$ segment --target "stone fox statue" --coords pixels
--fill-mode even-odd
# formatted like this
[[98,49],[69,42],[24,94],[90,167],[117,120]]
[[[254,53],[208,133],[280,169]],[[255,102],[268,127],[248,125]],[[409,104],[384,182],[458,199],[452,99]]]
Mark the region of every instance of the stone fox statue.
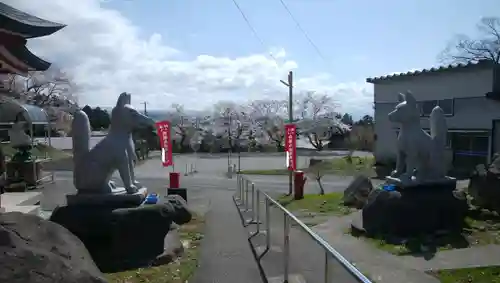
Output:
[[140,113],[129,104],[126,96],[121,95],[116,106],[112,111],[111,120],[111,125],[107,136],[100,141],[94,148],[90,149],[89,144],[91,133],[89,118],[84,112],[80,110],[75,112],[72,124],[73,155],[74,163],[74,184],[79,193],[93,193],[100,194],[113,193],[115,187],[113,183],[110,179],[115,170],[118,170],[119,174],[128,193],[136,193],[138,188],[134,185],[133,174],[133,167],[130,166],[131,156],[129,153],[131,149],[131,134],[133,129],[142,125],[154,125],[154,120]]
[[[135,150],[135,145],[133,139],[132,132],[129,137],[129,142],[130,144],[127,150],[127,153],[131,175],[132,184],[138,187],[142,186],[135,178],[134,166],[136,161],[137,161],[137,158]],[[131,103],[131,94],[124,92],[122,93],[121,93],[117,101],[116,107],[114,108],[112,112],[116,109],[121,109],[119,108],[123,107],[128,104],[129,106]]]
[[403,181],[407,181],[412,180],[418,182],[445,178],[446,170],[444,154],[446,145],[447,127],[443,110],[438,105],[433,109],[430,116],[430,135],[423,131],[420,125],[420,112],[414,96],[409,92],[399,94],[399,103],[392,112],[389,113],[388,117],[391,122],[399,123],[401,125],[397,141],[398,148],[396,170],[392,172],[391,177],[398,177]]

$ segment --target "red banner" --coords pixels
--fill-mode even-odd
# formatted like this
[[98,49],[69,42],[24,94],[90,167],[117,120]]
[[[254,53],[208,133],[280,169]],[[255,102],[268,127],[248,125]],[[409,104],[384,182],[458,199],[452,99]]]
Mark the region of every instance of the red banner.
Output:
[[162,121],[156,123],[157,131],[162,151],[162,158],[161,158],[163,166],[166,167],[173,165],[172,151],[171,132],[171,126],[169,121]]
[[289,124],[285,125],[285,144],[286,162],[286,166],[288,170],[295,171],[296,169],[296,128],[295,124]]

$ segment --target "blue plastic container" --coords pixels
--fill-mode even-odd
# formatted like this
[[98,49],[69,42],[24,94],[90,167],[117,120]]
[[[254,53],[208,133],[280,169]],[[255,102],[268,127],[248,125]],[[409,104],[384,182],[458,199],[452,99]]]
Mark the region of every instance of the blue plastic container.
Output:
[[382,186],[383,190],[388,191],[394,191],[396,188],[394,184],[387,184]]
[[153,194],[148,194],[145,199],[145,204],[156,204],[158,201],[158,195],[155,193],[151,193]]

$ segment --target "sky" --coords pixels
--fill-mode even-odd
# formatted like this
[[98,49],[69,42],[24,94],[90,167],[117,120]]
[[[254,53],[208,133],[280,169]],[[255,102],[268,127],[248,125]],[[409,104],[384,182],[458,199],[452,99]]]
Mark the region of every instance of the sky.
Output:
[[205,109],[219,100],[229,100],[241,103],[256,99],[287,99],[287,88],[278,81],[287,77],[289,70],[294,72],[295,93],[314,91],[332,96],[338,106],[338,111],[351,113],[355,118],[372,113],[373,86],[365,82],[366,78],[441,65],[438,56],[456,34],[477,35],[476,25],[482,16],[500,16],[500,0],[469,1],[465,0],[283,0],[306,35],[298,27],[279,0],[236,0],[257,35],[253,33],[232,0],[1,0],[7,4],[42,18],[66,24],[64,29],[48,37],[29,40],[28,46],[36,54],[53,63],[67,73],[78,86],[79,104],[106,107],[114,105],[119,94],[124,91],[132,93],[133,106],[140,107],[146,100],[149,109],[168,109],[172,103],[183,104],[186,108],[198,110]]

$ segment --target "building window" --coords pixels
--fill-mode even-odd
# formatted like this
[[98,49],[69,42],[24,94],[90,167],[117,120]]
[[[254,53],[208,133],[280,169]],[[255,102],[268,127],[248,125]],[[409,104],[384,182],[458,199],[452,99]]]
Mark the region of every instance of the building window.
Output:
[[432,100],[428,101],[425,101],[421,102],[421,115],[425,116],[429,116],[434,108],[436,105],[437,107],[437,100]]
[[445,99],[443,100],[439,100],[438,102],[438,106],[440,106],[443,110],[445,115],[453,115],[454,113],[454,100],[452,99]]
[[454,115],[454,100],[452,99],[444,99],[442,100],[435,100],[423,101],[419,103],[420,108],[422,117],[423,116],[430,116],[431,113],[435,106],[440,106],[442,109],[445,115],[450,116]]
[[474,169],[477,164],[486,164],[488,155],[489,143],[489,133],[485,132],[472,133],[470,132],[456,132],[452,134],[452,140],[454,160],[454,167],[459,172],[469,172]]

